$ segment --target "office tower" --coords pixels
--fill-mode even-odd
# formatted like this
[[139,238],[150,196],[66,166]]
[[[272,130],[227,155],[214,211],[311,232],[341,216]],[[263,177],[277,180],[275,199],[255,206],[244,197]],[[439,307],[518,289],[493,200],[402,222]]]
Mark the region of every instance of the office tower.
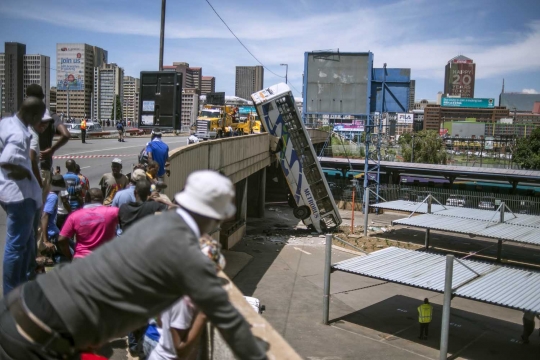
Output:
[[49,107],[51,113],[56,113],[56,95],[57,91],[56,87],[51,87],[49,93],[50,104]]
[[56,65],[57,73],[56,77],[57,93],[57,113],[74,118],[79,119],[90,116],[91,110],[92,94],[94,87],[94,68],[99,67],[107,63],[107,51],[95,46],[82,43],[58,43],[56,51],[57,59]]
[[94,68],[94,76],[93,81],[94,85],[93,98],[93,110],[92,119],[95,121],[101,120],[114,119],[113,113],[114,103],[117,96],[120,100],[120,104],[122,104],[123,98],[123,88],[124,70],[116,64],[112,63],[113,64],[103,64],[99,67]]
[[264,85],[264,68],[261,66],[236,66],[235,96],[248,100],[251,100],[251,94],[259,90],[263,89]]
[[408,110],[411,111],[414,109],[415,103],[415,80],[410,79],[409,96],[409,101]]
[[139,92],[140,84],[140,79],[129,76],[124,76],[123,81],[123,117],[127,120],[134,122],[138,121]]
[[191,126],[195,123],[198,114],[199,108],[199,102],[200,90],[193,88],[186,88],[182,90],[181,120],[181,131],[189,131]]
[[31,84],[37,84],[41,86],[45,95],[45,102],[48,109],[50,106],[50,89],[51,85],[50,80],[50,57],[37,54],[35,55],[25,55],[23,62],[23,84],[24,98],[26,98],[26,88]]
[[462,55],[450,59],[445,67],[444,96],[459,96],[463,98],[474,98],[475,73],[476,69],[476,65],[473,60]]
[[211,93],[215,92],[215,77],[211,76],[202,76],[201,94],[204,95],[208,93]]

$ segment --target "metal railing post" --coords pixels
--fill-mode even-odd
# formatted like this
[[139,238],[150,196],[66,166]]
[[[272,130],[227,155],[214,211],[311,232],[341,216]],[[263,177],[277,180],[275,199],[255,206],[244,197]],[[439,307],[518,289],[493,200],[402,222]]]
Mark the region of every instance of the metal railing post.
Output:
[[451,305],[452,289],[453,267],[454,255],[447,255],[446,258],[445,284],[444,291],[444,296],[443,309],[441,329],[440,352],[439,360],[446,360],[448,351],[449,325]]
[[323,324],[328,326],[329,320],[330,291],[331,264],[332,237],[332,234],[326,234],[325,259],[324,277],[323,296]]

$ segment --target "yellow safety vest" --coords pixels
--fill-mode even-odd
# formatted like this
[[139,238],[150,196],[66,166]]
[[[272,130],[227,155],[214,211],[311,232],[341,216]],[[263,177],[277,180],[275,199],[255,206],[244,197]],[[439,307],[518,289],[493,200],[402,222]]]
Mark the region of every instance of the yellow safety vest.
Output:
[[431,304],[423,304],[418,307],[419,319],[419,323],[430,323],[432,319],[432,314],[433,308]]
[[82,120],[80,124],[81,131],[82,130],[86,130],[86,121],[84,120]]

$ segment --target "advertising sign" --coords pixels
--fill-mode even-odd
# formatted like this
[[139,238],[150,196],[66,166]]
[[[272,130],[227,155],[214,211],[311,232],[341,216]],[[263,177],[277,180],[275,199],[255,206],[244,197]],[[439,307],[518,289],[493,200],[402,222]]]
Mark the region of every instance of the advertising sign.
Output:
[[364,122],[361,120],[355,120],[351,123],[338,123],[334,124],[334,128],[333,131],[341,131],[352,132],[350,131],[363,132],[364,130]]
[[414,114],[410,113],[398,113],[397,116],[397,123],[406,124],[413,124]]
[[445,88],[445,93],[451,95],[460,95],[465,98],[472,98],[474,95],[475,73],[475,64],[470,60],[456,60],[449,64],[449,68],[447,68]]
[[77,46],[73,44],[57,44],[57,90],[84,90],[85,60],[84,46]]
[[443,97],[441,100],[441,107],[451,107],[472,108],[494,108],[495,104],[495,99],[491,98],[453,98]]
[[253,106],[240,106],[238,109],[238,111],[239,115],[243,115],[256,114],[256,108]]

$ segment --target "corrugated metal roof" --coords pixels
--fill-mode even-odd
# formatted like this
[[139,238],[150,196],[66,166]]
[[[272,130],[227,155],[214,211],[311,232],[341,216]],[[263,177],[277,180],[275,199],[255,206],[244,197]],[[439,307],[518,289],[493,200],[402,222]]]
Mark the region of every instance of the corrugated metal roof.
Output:
[[424,214],[422,215],[410,217],[393,221],[394,224],[424,228],[485,237],[535,245],[540,245],[540,230],[536,227],[523,226],[507,223],[499,223],[467,218],[444,216],[432,214]]
[[[454,261],[452,287],[456,296],[462,297],[519,310],[540,313],[540,273],[534,271],[524,270],[470,260],[459,260],[464,264]],[[444,292],[444,288],[446,257],[442,255],[390,247],[364,256],[353,258],[334,264],[333,269],[425,289],[438,292]],[[480,274],[480,276],[466,268],[463,264]]]

